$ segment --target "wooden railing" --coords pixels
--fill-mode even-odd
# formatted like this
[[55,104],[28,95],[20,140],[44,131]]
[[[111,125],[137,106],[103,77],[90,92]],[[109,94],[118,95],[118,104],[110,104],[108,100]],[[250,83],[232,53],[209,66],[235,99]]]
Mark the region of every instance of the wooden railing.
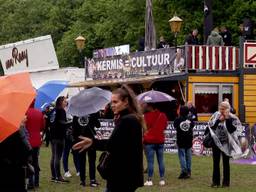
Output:
[[238,68],[239,58],[239,50],[237,47],[229,46],[218,46],[196,45],[188,45],[186,51],[187,49],[187,66],[189,70],[204,71],[209,71],[207,70],[214,71],[233,71],[237,69]]

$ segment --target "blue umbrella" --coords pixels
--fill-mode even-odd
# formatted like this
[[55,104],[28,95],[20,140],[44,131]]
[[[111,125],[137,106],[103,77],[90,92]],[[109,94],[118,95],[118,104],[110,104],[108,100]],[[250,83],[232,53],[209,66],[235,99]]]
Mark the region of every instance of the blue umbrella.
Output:
[[137,96],[138,101],[146,103],[150,103],[165,102],[176,100],[176,99],[169,95],[165,93],[158,91],[153,90],[149,91],[142,93],[141,94]]
[[56,100],[56,99],[61,92],[67,87],[68,83],[68,81],[54,80],[55,81],[50,81],[46,83],[37,90],[37,95],[35,101],[35,108],[36,108],[42,111],[51,103]]

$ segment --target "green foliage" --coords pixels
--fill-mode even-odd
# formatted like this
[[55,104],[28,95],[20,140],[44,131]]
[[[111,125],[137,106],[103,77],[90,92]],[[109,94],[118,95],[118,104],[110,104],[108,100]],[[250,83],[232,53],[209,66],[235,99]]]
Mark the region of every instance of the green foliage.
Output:
[[[138,49],[138,39],[144,36],[145,0],[53,0],[0,0],[0,10],[1,14],[0,21],[0,44],[4,44],[35,37],[48,34],[52,35],[59,61],[61,66],[79,66],[79,54],[76,48],[74,40],[79,34],[83,35],[86,39],[86,45],[84,53],[87,57],[91,57],[94,49],[114,46],[122,44],[130,44],[132,52]],[[178,36],[178,43],[183,44],[186,35],[194,28],[199,29],[199,34],[203,34],[203,0],[153,0],[153,11],[157,37],[164,36],[167,41],[172,45],[174,39],[170,29],[168,21],[175,13],[183,19],[182,30]],[[219,0],[213,0],[214,25],[217,26],[225,25],[229,28],[233,35],[234,44],[238,45],[238,27],[244,17],[249,16],[256,21],[256,2],[249,0],[229,0],[225,1]]]

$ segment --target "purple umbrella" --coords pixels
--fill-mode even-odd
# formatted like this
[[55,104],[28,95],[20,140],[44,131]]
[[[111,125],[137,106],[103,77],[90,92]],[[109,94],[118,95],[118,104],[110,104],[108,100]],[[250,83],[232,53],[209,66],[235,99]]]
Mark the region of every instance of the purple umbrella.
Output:
[[149,91],[142,93],[141,94],[137,96],[138,101],[146,103],[150,103],[165,102],[176,100],[176,99],[169,95],[165,93],[158,91],[150,90],[152,91]]

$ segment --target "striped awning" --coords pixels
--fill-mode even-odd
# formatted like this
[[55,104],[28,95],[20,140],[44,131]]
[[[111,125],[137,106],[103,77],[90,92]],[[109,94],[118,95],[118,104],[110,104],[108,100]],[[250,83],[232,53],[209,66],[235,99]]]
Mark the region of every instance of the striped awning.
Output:
[[195,91],[194,89],[195,94],[218,94],[218,90],[219,88],[218,86],[204,85],[202,86],[195,86]]
[[232,92],[233,88],[232,86],[223,86],[222,89],[222,93],[225,94],[232,94],[233,90]]

